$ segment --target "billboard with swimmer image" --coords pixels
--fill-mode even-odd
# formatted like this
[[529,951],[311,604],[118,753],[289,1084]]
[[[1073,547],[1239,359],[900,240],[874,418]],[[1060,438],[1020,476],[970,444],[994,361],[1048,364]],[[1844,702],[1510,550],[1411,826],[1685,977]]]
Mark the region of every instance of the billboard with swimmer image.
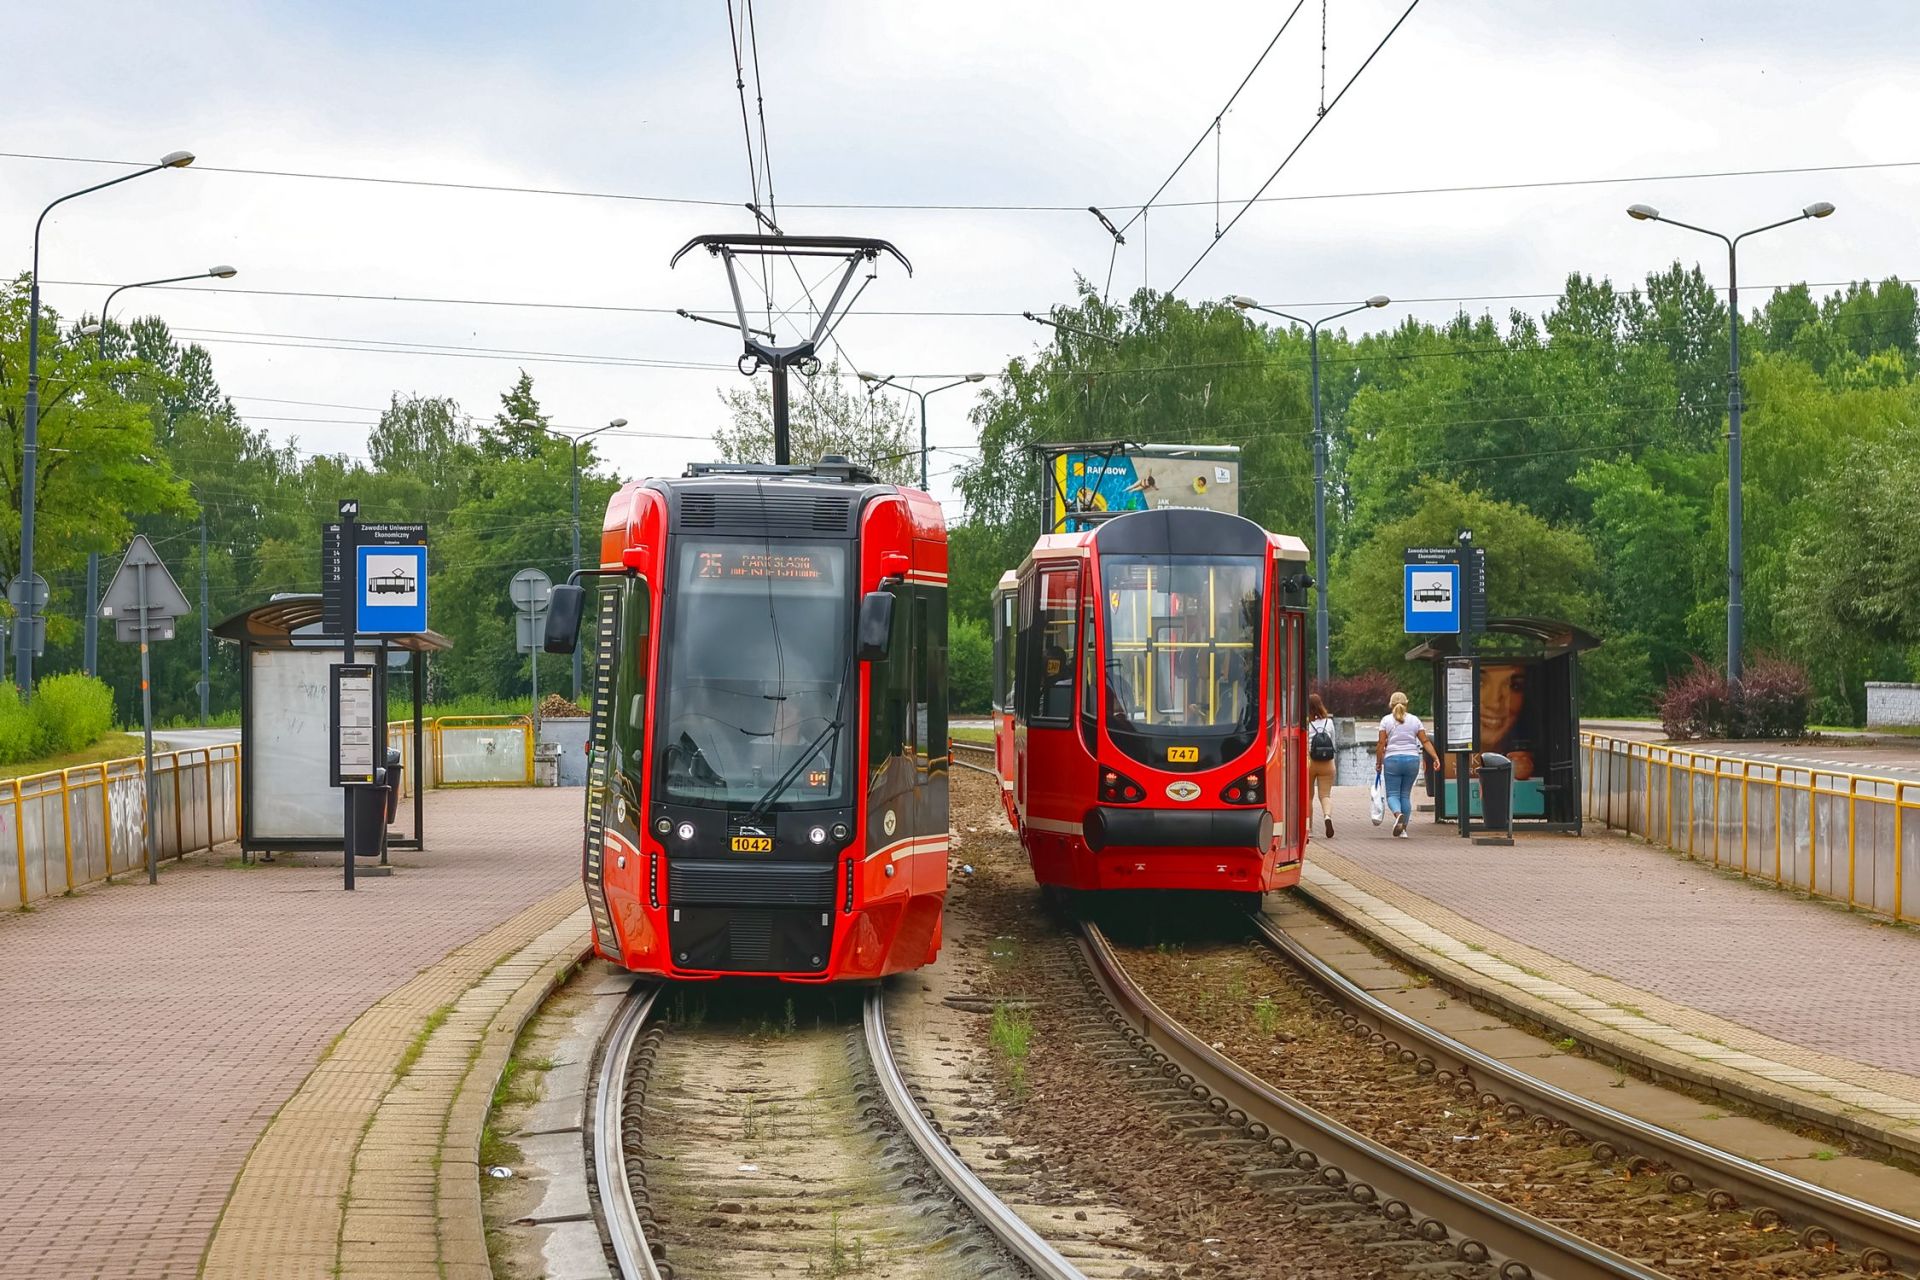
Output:
[[1112,515],[1167,507],[1204,509],[1239,514],[1240,467],[1237,448],[1226,446],[1150,446],[1119,444],[1046,446],[1042,452],[1047,485],[1047,532],[1081,531]]

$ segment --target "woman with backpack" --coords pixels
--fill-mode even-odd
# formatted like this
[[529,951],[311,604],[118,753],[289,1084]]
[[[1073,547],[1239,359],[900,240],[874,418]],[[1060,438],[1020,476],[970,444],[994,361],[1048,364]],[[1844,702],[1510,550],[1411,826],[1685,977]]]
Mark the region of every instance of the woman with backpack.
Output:
[[1391,696],[1389,714],[1381,720],[1376,749],[1377,768],[1384,779],[1386,809],[1397,817],[1391,836],[1406,838],[1412,809],[1411,792],[1419,771],[1423,755],[1431,758],[1435,769],[1440,768],[1440,759],[1420,719],[1409,712],[1407,695],[1396,691]]
[[1335,836],[1330,807],[1330,793],[1335,780],[1338,747],[1336,724],[1318,693],[1310,693],[1309,698],[1310,718],[1307,727],[1309,766],[1308,775],[1311,792],[1319,808],[1327,839]]

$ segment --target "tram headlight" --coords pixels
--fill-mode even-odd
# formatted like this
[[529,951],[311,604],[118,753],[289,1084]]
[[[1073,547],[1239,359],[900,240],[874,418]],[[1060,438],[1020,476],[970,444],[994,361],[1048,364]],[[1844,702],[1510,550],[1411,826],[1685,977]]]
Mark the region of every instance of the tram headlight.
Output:
[[1256,805],[1264,803],[1264,779],[1261,773],[1254,771],[1230,781],[1222,790],[1220,798],[1228,804]]
[[841,841],[846,840],[849,834],[849,829],[845,823],[836,823],[832,829],[832,833],[835,839]]
[[688,822],[681,822],[677,829],[677,835],[683,841],[689,841],[695,836],[695,829],[692,823]]
[[672,829],[672,824],[670,819],[664,816],[656,820],[655,829],[660,836],[664,837],[670,833]]
[[825,843],[827,836],[825,828],[816,825],[809,830],[808,837],[810,843],[817,846]]

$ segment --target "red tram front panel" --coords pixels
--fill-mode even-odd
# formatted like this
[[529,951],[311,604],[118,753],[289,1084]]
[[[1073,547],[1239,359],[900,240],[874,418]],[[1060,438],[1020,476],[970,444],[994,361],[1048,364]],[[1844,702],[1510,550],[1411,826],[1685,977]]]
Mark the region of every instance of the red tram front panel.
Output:
[[1018,573],[1011,724],[1000,732],[1002,768],[1022,842],[1040,882],[1077,889],[1185,889],[1260,892],[1297,882],[1305,840],[1304,647],[1304,544],[1265,533],[1250,521],[1216,512],[1160,510],[1118,517],[1090,532],[1043,537]]
[[[946,544],[939,509],[927,496],[823,464],[822,468],[691,468],[687,478],[629,484],[612,498],[602,534],[602,570],[590,581],[584,623],[595,648],[584,874],[597,951],[632,971],[676,978],[765,977],[811,982],[877,977],[928,963],[937,955],[946,882]],[[879,650],[860,656],[856,627],[890,613]]]

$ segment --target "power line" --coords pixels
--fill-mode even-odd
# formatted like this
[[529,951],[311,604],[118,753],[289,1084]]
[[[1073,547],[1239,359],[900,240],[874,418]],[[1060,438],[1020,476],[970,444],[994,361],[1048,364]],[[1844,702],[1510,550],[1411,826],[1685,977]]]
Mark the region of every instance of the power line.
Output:
[[[1304,0],[1296,0],[1296,4],[1229,97],[1185,154],[1150,197],[1119,229],[1123,233],[1145,214],[1203,144],[1209,133],[1216,133],[1221,119],[1233,104],[1284,34],[1304,4]],[[1219,193],[1216,188],[1216,205]]]
[[1320,111],[1295,144],[1253,196],[1201,252],[1168,292],[1175,292],[1209,255],[1221,240],[1255,204],[1332,112],[1418,5],[1421,0],[1411,0],[1406,9],[1330,102]]
[[[1368,189],[1253,197],[1250,204],[1443,195],[1592,186],[1869,171],[1920,167],[1919,159],[1912,160],[1694,171],[1587,178],[1507,181],[1405,188]],[[384,177],[372,175],[197,164],[186,173],[205,173],[602,200],[714,208],[739,209],[739,202],[717,199],[444,180]],[[789,210],[892,212],[1068,213],[1085,215],[1087,205],[997,202],[789,202]],[[133,161],[39,153],[0,151],[0,159],[127,167],[149,167],[151,160]],[[1161,209],[1203,207],[1214,203],[1209,199],[1154,202]],[[1098,207],[1115,211],[1145,208],[1125,202],[1111,202]]]

